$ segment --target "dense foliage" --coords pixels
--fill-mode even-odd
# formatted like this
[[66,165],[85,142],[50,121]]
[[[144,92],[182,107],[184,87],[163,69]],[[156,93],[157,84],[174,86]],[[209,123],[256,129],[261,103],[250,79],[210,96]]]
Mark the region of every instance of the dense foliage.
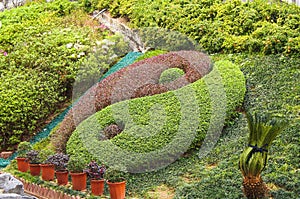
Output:
[[[194,51],[179,51],[161,55],[142,61],[135,63],[112,74],[89,89],[75,104],[64,119],[57,130],[52,137],[52,141],[58,151],[65,151],[66,142],[79,123],[94,113],[112,104],[123,100],[163,93],[169,90],[174,90],[195,81],[208,73],[211,69],[209,57],[202,53]],[[164,69],[177,67],[184,70],[185,74],[174,81],[163,84],[159,84],[159,78]]]
[[[214,69],[200,80],[176,90],[156,95],[133,99],[129,101],[124,101],[108,106],[82,122],[73,133],[68,142],[67,147],[67,153],[74,157],[79,156],[83,157],[90,155],[95,159],[109,166],[116,164],[120,164],[131,172],[138,172],[142,170],[151,170],[151,167],[163,167],[169,161],[173,162],[177,155],[200,143],[204,139],[209,127],[217,125],[218,121],[216,119],[221,112],[215,109],[214,104],[221,105],[225,103],[227,118],[233,113],[236,107],[240,105],[243,100],[245,89],[245,81],[243,75],[237,66],[227,61],[221,61],[216,63]],[[124,130],[118,135],[109,140],[103,140],[101,130],[113,123],[123,123],[125,126]],[[217,84],[218,75],[222,76],[222,82],[218,82],[224,87],[226,94],[226,98],[221,98],[218,89],[209,87],[209,84]],[[214,94],[220,97],[213,98]],[[130,156],[135,153],[134,157]]]
[[98,1],[90,0],[85,0],[91,3],[89,5],[100,9],[107,8],[113,16],[129,18],[131,27],[160,27],[178,31],[183,33],[198,41],[208,52],[212,53],[223,52],[227,53],[246,52],[254,53],[259,52],[266,54],[281,53],[297,55],[300,51],[300,47],[299,43],[300,39],[300,8],[293,4],[288,4],[284,2],[275,1],[269,2],[270,1],[257,0],[244,2],[239,0],[231,0],[227,1],[219,0],[180,0],[175,1],[167,0],[159,0],[155,1],[149,0],[142,1],[130,0],[102,0]]
[[35,133],[45,121],[47,117],[57,109],[59,104],[69,97],[76,73],[81,61],[91,51],[92,47],[96,45],[96,41],[104,37],[97,25],[96,21],[92,21],[88,15],[81,11],[77,3],[64,0],[62,1],[54,1],[50,3],[34,3],[18,8],[5,11],[0,13],[0,19],[1,23],[0,32],[0,51],[5,53],[0,53],[0,119],[0,137],[1,149],[9,148],[10,149],[22,140],[27,139]]

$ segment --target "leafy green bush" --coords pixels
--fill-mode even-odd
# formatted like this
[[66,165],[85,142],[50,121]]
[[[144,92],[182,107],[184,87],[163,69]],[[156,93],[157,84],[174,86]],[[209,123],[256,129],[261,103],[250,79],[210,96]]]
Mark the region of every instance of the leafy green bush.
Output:
[[96,45],[96,41],[103,38],[106,33],[102,34],[95,21],[92,21],[88,15],[80,10],[78,3],[65,0],[59,1],[36,3],[30,3],[24,6],[9,10],[0,13],[0,20],[2,24],[0,31],[0,50],[7,53],[0,53],[0,88],[1,92],[0,97],[2,99],[0,103],[0,133],[1,149],[13,149],[17,143],[30,137],[41,127],[48,116],[55,111],[58,105],[66,100],[70,95],[73,82],[80,64],[85,57],[92,49]]
[[[129,101],[125,101],[114,104],[103,109],[82,122],[73,133],[67,144],[67,153],[72,156],[76,156],[79,154],[90,155],[93,159],[97,159],[107,165],[114,164],[120,164],[124,166],[132,172],[143,170],[151,169],[151,162],[141,154],[156,153],[151,157],[161,161],[154,162],[157,164],[163,164],[167,160],[172,160],[172,156],[179,151],[185,150],[198,144],[203,140],[208,129],[210,122],[213,127],[217,123],[216,118],[211,119],[212,110],[211,103],[222,104],[219,100],[225,100],[227,105],[226,112],[228,118],[234,111],[234,109],[242,103],[245,90],[245,81],[243,75],[237,66],[227,61],[221,61],[216,63],[213,71],[201,79],[189,85],[175,91],[147,97],[133,99]],[[217,76],[221,75],[227,100],[220,98],[219,90],[215,91],[219,96],[211,100],[206,83],[213,81],[215,84]],[[125,124],[125,128],[120,134],[109,140],[102,140],[101,130],[113,123],[117,123],[121,121]],[[189,140],[188,148],[183,149],[185,144]],[[195,110],[193,105],[199,106],[199,111]],[[195,129],[196,134],[192,133],[190,129]],[[136,154],[131,158],[130,153]],[[180,99],[185,101],[182,105]],[[184,121],[180,118],[185,117]]]
[[35,131],[36,127],[42,123],[48,115],[50,113],[56,109],[54,105],[63,100],[65,98],[60,95],[64,90],[59,83],[59,76],[46,72],[40,73],[39,71],[31,69],[21,69],[12,67],[8,70],[1,70],[0,86],[1,90],[0,113],[1,119],[0,126],[1,138],[0,136],[1,144],[1,148],[2,148],[19,143],[22,139],[31,134]]
[[184,71],[182,69],[176,68],[171,68],[169,69],[168,69],[162,72],[161,77],[160,75],[159,83],[163,84],[164,83],[168,83],[173,81],[180,77],[184,74]]
[[17,149],[18,155],[18,157],[24,157],[22,158],[26,157],[27,152],[31,150],[32,148],[31,144],[29,142],[25,141],[24,142],[20,142],[18,145],[18,151]]
[[70,172],[75,173],[82,173],[83,171],[86,167],[89,161],[89,160],[85,158],[87,157],[81,156],[80,155],[76,157],[74,156],[70,156],[68,163],[67,162],[67,167]]

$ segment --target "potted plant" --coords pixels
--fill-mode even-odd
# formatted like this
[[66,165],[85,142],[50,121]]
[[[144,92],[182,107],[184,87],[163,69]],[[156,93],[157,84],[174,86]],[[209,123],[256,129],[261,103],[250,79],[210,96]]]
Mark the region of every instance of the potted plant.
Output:
[[18,155],[16,159],[17,161],[18,170],[22,172],[27,172],[29,168],[29,163],[27,159],[27,155],[26,155],[28,151],[32,150],[32,147],[30,143],[26,141],[19,143],[17,151]]
[[67,167],[70,172],[72,183],[72,189],[74,190],[78,190],[80,191],[86,189],[86,186],[87,176],[86,172],[83,172],[83,169],[85,169],[87,163],[86,162],[84,157],[80,157],[71,156],[68,162]]
[[287,124],[285,121],[270,117],[270,115],[259,115],[256,113],[252,114],[248,113],[247,114],[248,125],[250,133],[248,145],[243,152],[240,157],[239,163],[239,167],[242,173],[243,177],[243,191],[245,195],[248,199],[253,199],[264,198],[268,197],[268,189],[266,185],[263,181],[261,177],[261,173],[265,167],[267,163],[267,159],[268,151],[272,142],[279,133],[285,128]]
[[50,155],[53,155],[54,151],[50,149],[46,148],[42,150],[41,150],[39,154],[39,158],[42,163],[40,165],[41,169],[42,177],[43,180],[48,181],[54,180],[54,176],[55,171],[54,168],[54,164],[47,162],[47,160]]
[[57,179],[57,183],[60,185],[67,185],[68,183],[68,175],[67,164],[69,160],[69,156],[65,154],[61,153],[57,153],[48,157],[47,162],[53,164],[55,169],[55,174]]
[[36,176],[40,175],[40,161],[38,155],[39,155],[39,151],[33,150],[29,150],[31,151],[27,152],[27,158],[29,162],[29,167],[31,175]]
[[103,194],[104,190],[104,174],[106,169],[104,165],[100,166],[96,163],[98,162],[92,160],[87,166],[87,168],[88,169],[84,170],[88,175],[88,176],[91,180],[90,179],[91,189],[92,194],[96,196],[100,196]]
[[105,175],[109,189],[111,199],[123,199],[125,198],[126,188],[126,183],[125,178],[127,174],[127,172],[126,171],[121,169],[122,168],[114,167],[110,167],[106,170]]

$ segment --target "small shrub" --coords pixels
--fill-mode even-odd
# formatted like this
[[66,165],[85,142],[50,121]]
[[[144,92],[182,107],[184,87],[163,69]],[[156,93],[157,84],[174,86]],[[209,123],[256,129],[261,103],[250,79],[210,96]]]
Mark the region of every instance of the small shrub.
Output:
[[39,151],[33,150],[29,150],[31,151],[27,152],[26,157],[27,155],[27,159],[28,159],[30,164],[37,164],[41,163],[41,161],[39,157]]
[[32,147],[30,143],[26,141],[22,141],[24,142],[19,143],[17,151],[18,153],[18,157],[24,157],[22,158],[26,157],[27,151],[28,153],[31,149],[32,151]]
[[67,166],[68,170],[73,173],[82,173],[84,169],[85,169],[88,162],[84,157],[80,156],[70,156]]
[[53,164],[55,166],[55,170],[58,171],[62,171],[66,170],[69,159],[69,156],[65,154],[59,153],[52,155],[47,158],[46,163]]
[[52,155],[55,153],[53,149],[45,148],[41,150],[38,155],[39,159],[41,163],[47,163],[47,159]]
[[126,171],[120,170],[122,169],[116,166],[114,167],[109,167],[106,172],[105,174],[105,178],[110,182],[112,183],[121,182],[126,180],[126,176],[128,176],[128,174]]

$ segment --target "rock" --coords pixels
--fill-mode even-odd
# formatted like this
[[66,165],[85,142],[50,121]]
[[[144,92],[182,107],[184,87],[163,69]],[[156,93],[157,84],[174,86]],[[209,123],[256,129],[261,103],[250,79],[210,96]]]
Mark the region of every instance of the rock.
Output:
[[0,194],[0,199],[22,199],[22,196],[17,194],[13,194],[15,193],[11,194]]
[[24,190],[22,182],[18,180],[11,175],[6,173],[2,173],[4,174],[0,174],[0,189],[2,189],[4,190],[3,193],[13,193],[21,195],[24,195]]
[[37,199],[36,197],[26,196],[19,195],[14,193],[9,193],[11,194],[0,194],[0,199]]

